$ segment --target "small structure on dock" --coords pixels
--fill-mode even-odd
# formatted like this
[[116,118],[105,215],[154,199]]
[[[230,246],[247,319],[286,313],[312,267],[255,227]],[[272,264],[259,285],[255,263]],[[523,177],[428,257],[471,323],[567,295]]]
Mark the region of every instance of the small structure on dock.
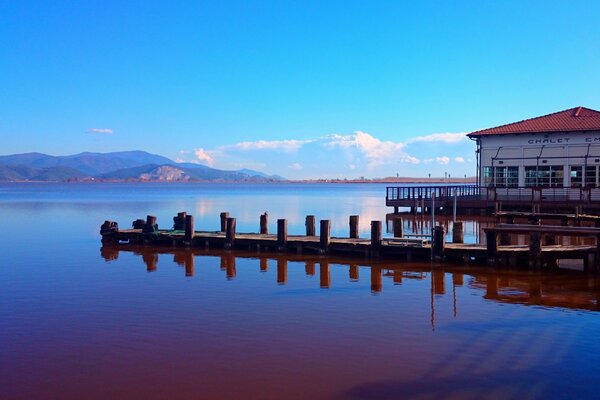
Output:
[[[552,211],[560,210],[578,213],[585,212],[600,213],[600,112],[585,107],[578,107],[543,116],[469,133],[468,137],[477,142],[477,185],[438,186],[434,187],[387,187],[386,204],[398,211],[398,207],[410,207],[413,211],[434,206],[446,210],[456,203],[456,207],[466,212],[487,213],[501,209],[539,212],[543,210]],[[431,202],[434,197],[437,203]]]

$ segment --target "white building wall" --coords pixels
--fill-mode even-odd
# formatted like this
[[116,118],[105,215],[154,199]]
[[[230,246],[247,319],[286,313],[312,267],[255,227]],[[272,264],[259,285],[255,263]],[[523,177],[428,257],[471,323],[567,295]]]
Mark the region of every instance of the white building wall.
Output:
[[565,187],[570,186],[570,178],[569,174],[571,166],[600,165],[600,131],[595,132],[580,133],[522,134],[496,135],[484,136],[479,137],[480,145],[480,185],[484,184],[484,167],[515,166],[519,168],[519,186],[525,186],[525,166],[563,166],[563,183]]

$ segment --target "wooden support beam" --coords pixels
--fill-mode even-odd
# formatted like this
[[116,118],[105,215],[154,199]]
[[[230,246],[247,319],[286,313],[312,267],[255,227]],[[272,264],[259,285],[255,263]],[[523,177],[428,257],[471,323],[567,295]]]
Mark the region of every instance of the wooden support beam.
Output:
[[382,244],[382,221],[371,221],[371,256],[379,256]]
[[226,234],[225,247],[228,248],[232,248],[234,244],[235,240],[236,230],[236,218],[228,217],[226,220]]
[[461,221],[456,221],[453,223],[452,236],[452,242],[455,243],[464,243],[464,223]]
[[349,279],[352,281],[358,281],[359,279],[359,268],[357,264],[350,264],[349,267]]
[[398,238],[402,238],[404,236],[403,233],[403,222],[402,218],[394,218],[392,223],[393,227],[393,233],[394,237]]
[[306,231],[306,236],[316,236],[316,231],[315,227],[316,223],[316,219],[314,215],[309,215],[307,216],[306,217],[305,223]]
[[327,252],[330,244],[330,220],[321,220],[320,223],[320,247],[322,251]]
[[431,249],[432,249],[432,260],[435,262],[439,262],[443,261],[444,257],[444,249],[445,245],[444,228],[441,226],[435,226],[433,230],[433,241]]
[[315,274],[315,261],[306,261],[305,268],[305,274],[308,276],[314,276]]
[[496,264],[498,257],[498,242],[497,231],[490,229],[485,232],[486,236],[486,247],[487,253],[488,263]]
[[157,218],[156,216],[148,215],[146,219],[146,223],[143,229],[143,232],[148,233],[152,233],[158,231]]
[[193,240],[195,232],[194,231],[194,219],[193,215],[186,215],[185,218],[185,233],[184,240],[189,243]]
[[221,212],[220,215],[220,230],[221,232],[225,232],[226,231],[227,221],[228,217],[229,219],[229,212]]
[[259,264],[260,266],[260,271],[263,272],[267,272],[268,270],[268,259],[266,258],[260,258]]
[[192,252],[187,250],[184,256],[184,260],[185,276],[188,277],[192,277],[194,274],[194,256]]
[[268,215],[265,211],[265,213],[260,215],[260,234],[268,234]]
[[529,255],[530,258],[529,261],[530,268],[537,269],[541,267],[542,263],[542,236],[541,232],[535,231],[530,232]]
[[279,247],[284,248],[286,245],[288,240],[287,227],[287,220],[285,219],[278,219],[277,222],[277,243]]
[[352,238],[358,238],[359,236],[359,216],[357,215],[351,215],[349,218],[349,237]]

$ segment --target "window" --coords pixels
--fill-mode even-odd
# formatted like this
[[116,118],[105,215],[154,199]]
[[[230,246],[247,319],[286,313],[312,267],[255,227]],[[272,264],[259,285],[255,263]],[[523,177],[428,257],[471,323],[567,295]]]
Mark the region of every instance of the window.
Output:
[[532,186],[549,187],[563,187],[563,166],[539,166],[535,167],[525,167],[525,186],[532,187]]
[[581,166],[571,166],[570,169],[570,185],[573,186],[581,186],[583,181],[583,167]]
[[586,166],[585,171],[585,186],[588,186],[595,187],[596,185],[597,168],[594,164],[594,166]]
[[518,167],[494,167],[495,181],[495,187],[518,187]]
[[484,186],[493,186],[493,167],[484,167],[483,176],[483,182]]

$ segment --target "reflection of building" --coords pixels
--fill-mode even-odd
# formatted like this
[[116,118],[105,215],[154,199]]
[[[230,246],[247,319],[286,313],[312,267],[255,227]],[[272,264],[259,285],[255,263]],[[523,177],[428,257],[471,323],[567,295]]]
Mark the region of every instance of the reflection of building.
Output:
[[476,140],[478,149],[478,167],[479,185],[484,186],[507,187],[562,187],[599,186],[600,146],[600,112],[581,107],[571,109],[497,127],[482,130],[468,134],[470,138]]

